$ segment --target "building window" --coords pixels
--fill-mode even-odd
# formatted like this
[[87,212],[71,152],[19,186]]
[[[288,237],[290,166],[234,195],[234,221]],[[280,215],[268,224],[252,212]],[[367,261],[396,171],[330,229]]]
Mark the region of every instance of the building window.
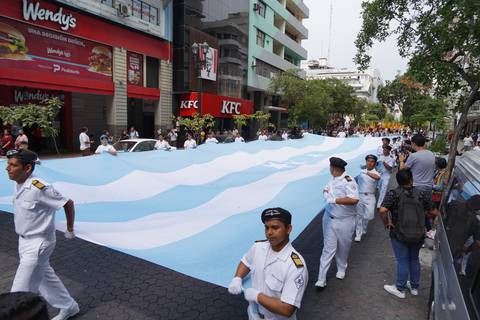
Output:
[[159,88],[159,60],[156,58],[148,57],[147,55],[146,60],[146,86],[150,88]]
[[258,1],[257,4],[257,8],[258,14],[264,18],[265,18],[266,14],[266,4],[262,1]]
[[256,44],[261,47],[265,47],[265,37],[266,37],[265,33],[258,29],[257,30]]
[[158,13],[158,8],[157,8],[146,3],[140,0],[131,0],[132,6],[132,15],[145,21],[156,25],[159,25]]

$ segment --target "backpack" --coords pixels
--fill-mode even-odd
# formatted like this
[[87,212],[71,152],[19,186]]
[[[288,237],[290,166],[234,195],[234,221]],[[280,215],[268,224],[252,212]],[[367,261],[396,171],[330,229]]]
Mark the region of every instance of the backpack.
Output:
[[398,213],[396,224],[394,230],[394,234],[399,241],[409,244],[415,244],[423,241],[425,234],[425,212],[422,204],[419,200],[420,191],[413,189],[412,193],[402,189],[397,189],[396,193],[399,198]]

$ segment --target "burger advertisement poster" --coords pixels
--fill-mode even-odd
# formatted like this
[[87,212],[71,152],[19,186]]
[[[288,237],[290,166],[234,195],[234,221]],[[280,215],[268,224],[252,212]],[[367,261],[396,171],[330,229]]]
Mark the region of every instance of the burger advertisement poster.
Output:
[[66,76],[112,82],[112,51],[111,47],[61,33],[23,23],[0,16],[0,68],[18,68],[55,75]]
[[128,51],[127,54],[127,69],[128,83],[132,85],[141,86],[143,86],[143,56],[140,54],[135,53]]

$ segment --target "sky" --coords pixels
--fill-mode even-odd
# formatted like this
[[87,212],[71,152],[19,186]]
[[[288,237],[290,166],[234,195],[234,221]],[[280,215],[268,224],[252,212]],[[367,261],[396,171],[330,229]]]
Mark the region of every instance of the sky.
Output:
[[[330,52],[330,65],[334,67],[356,67],[353,61],[356,51],[354,42],[362,24],[361,15],[361,6],[362,0],[333,0],[332,33]],[[308,51],[308,59],[316,59],[322,57],[327,57],[328,50],[329,30],[330,0],[303,0],[310,10],[310,18],[303,21],[309,32],[309,38],[301,43]],[[375,68],[379,70],[384,80],[392,80],[399,70],[403,73],[406,69],[407,61],[399,56],[396,44],[394,39],[389,39],[388,41],[380,44],[376,44],[371,51],[372,57],[371,67]]]

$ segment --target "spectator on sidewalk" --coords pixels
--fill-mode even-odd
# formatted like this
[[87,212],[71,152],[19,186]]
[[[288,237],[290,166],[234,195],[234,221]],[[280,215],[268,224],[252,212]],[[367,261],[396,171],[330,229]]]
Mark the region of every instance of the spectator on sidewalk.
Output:
[[206,144],[211,143],[213,143],[218,144],[219,142],[215,137],[213,132],[211,130],[208,134],[207,139],[205,141]]
[[95,154],[109,153],[110,154],[115,156],[117,153],[116,149],[110,144],[108,142],[108,138],[106,135],[102,135],[100,138],[100,140],[101,144],[96,148]]
[[[304,259],[295,249],[290,242],[289,236],[292,230],[291,219],[291,213],[282,208],[268,208],[262,212],[261,217],[267,241],[258,241],[248,250],[239,263],[234,277],[228,287],[228,292],[233,295],[244,293],[245,298],[249,303],[247,312],[249,320],[264,319],[296,319],[296,311],[300,306],[308,281],[308,272]],[[243,289],[243,279],[251,273],[251,287]]]
[[82,156],[88,156],[92,153],[90,153],[90,149],[91,143],[90,138],[88,134],[88,127],[84,127],[83,126],[82,131],[79,136],[80,148],[80,149]]
[[435,208],[439,209],[442,196],[444,188],[446,183],[446,179],[445,179],[447,163],[446,159],[440,157],[436,157],[435,160],[436,169],[435,172],[432,191],[432,201]]
[[190,133],[187,134],[187,139],[184,143],[184,149],[186,150],[191,149],[195,149],[197,146],[196,141],[195,141]]
[[6,155],[6,153],[10,150],[14,149],[15,145],[14,144],[13,136],[11,134],[9,129],[4,129],[4,134],[1,140],[1,155]]
[[243,143],[245,142],[244,138],[242,137],[238,131],[237,131],[235,135],[235,139],[234,142],[238,142]]
[[326,277],[332,261],[335,257],[337,269],[336,278],[343,280],[345,276],[352,239],[355,229],[356,205],[359,201],[358,186],[354,179],[347,175],[345,171],[346,162],[342,159],[334,157],[330,157],[330,172],[333,178],[329,182],[322,192],[328,205],[324,215],[325,226],[324,233],[324,246],[320,261],[318,280],[314,285],[319,289],[323,289],[326,285]]
[[431,193],[413,186],[413,176],[410,169],[405,169],[397,172],[396,179],[399,186],[394,190],[390,190],[387,194],[380,208],[379,213],[386,228],[390,230],[390,237],[393,249],[397,262],[396,283],[393,285],[384,285],[384,289],[389,293],[399,298],[405,298],[405,292],[408,287],[412,295],[418,295],[421,268],[419,258],[419,251],[423,244],[425,235],[425,218],[429,215],[433,216],[438,214],[438,210],[432,209]]
[[173,128],[169,131],[167,138],[168,137],[169,142],[171,146],[177,147],[177,139],[178,135],[176,130],[177,129]]
[[27,136],[22,129],[19,129],[18,131],[18,135],[15,141],[15,147],[16,149],[20,149],[22,143],[25,142],[28,146],[28,138]]
[[114,138],[109,131],[110,130],[104,130],[103,135],[105,135],[107,138],[108,144],[112,145],[113,143]]
[[472,149],[476,151],[480,151],[480,140],[478,140],[475,147]]
[[154,148],[157,150],[170,151],[171,147],[168,143],[169,142],[165,141],[163,134],[160,133],[158,136],[158,140],[155,144]]
[[267,132],[268,134],[267,130],[263,130],[259,136],[258,135],[258,140],[261,141],[266,141],[268,140],[268,136]]
[[125,140],[130,139],[130,134],[129,136],[128,130],[124,129],[126,130],[122,130],[121,136],[121,140]]
[[129,138],[132,139],[138,139],[140,137],[138,132],[133,125],[132,127],[131,125],[129,132]]
[[474,140],[472,136],[472,134],[468,135],[467,134],[463,140],[463,150],[464,152],[469,151],[473,148],[474,144]]
[[377,152],[377,156],[380,157],[384,154],[384,149],[383,147],[387,145],[390,145],[390,139],[388,138],[382,138],[382,145],[378,147]]
[[434,177],[435,167],[435,156],[425,147],[426,140],[424,136],[420,134],[417,134],[412,137],[412,147],[415,152],[410,153],[407,160],[405,154],[399,154],[400,170],[411,169],[413,177],[413,186],[424,191],[431,193],[432,189],[432,182]]
[[375,194],[377,186],[377,183],[380,179],[380,174],[375,169],[376,164],[378,159],[375,155],[371,154],[365,158],[366,162],[365,168],[355,179],[358,185],[359,193],[359,201],[356,207],[357,212],[356,219],[356,229],[355,242],[360,242],[363,235],[367,234],[367,230],[369,221],[373,220],[375,213],[375,207],[376,201]]

